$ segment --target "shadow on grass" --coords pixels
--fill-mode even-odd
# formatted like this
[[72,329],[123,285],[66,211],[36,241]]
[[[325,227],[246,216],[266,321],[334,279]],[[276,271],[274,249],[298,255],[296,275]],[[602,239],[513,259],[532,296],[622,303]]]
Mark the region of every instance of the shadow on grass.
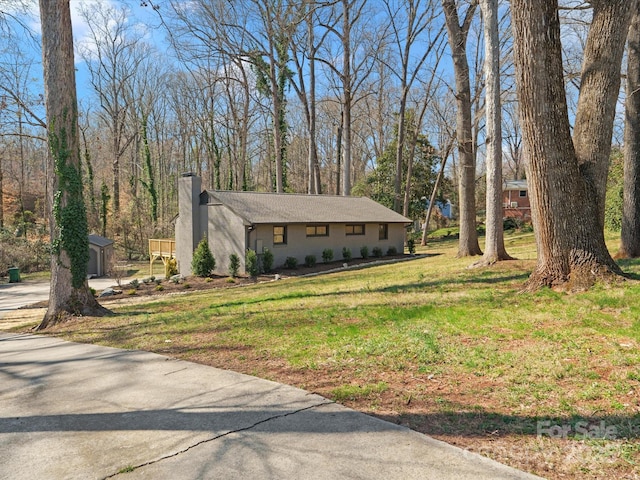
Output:
[[596,439],[618,439],[635,440],[640,438],[640,414],[630,415],[606,415],[582,416],[578,415],[564,416],[535,417],[500,414],[481,410],[472,412],[460,412],[454,411],[443,413],[383,415],[373,415],[379,418],[430,435],[446,435],[468,437],[500,437],[512,435],[527,436],[537,436],[555,438]]
[[521,273],[510,275],[497,277],[467,278],[455,280],[446,279],[435,281],[430,281],[411,283],[399,285],[389,286],[379,289],[375,289],[372,291],[388,293],[395,293],[399,291],[416,290],[428,288],[440,288],[449,285],[458,287],[462,285],[470,284],[479,285],[492,285],[496,284],[520,281],[524,282],[529,277],[529,273]]

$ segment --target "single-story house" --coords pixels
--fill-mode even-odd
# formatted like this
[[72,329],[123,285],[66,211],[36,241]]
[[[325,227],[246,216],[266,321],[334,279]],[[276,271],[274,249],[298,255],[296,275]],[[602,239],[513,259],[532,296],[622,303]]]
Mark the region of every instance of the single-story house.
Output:
[[360,247],[367,246],[370,254],[375,247],[381,248],[385,254],[391,246],[401,253],[404,249],[406,227],[412,221],[366,197],[355,197],[227,191],[201,191],[201,178],[185,173],[178,181],[179,214],[176,220],[176,257],[180,273],[190,275],[193,252],[202,238],[206,238],[216,261],[216,273],[223,275],[229,274],[229,259],[232,253],[240,258],[240,271],[245,271],[245,256],[248,249],[254,250],[259,256],[268,250],[274,255],[274,267],[282,266],[288,257],[293,257],[302,265],[307,255],[314,255],[321,262],[323,249],[333,249],[334,260],[341,260],[344,247],[351,250],[352,258],[360,257]]
[[515,180],[513,181],[505,181],[503,187],[503,204],[504,210],[503,214],[505,218],[519,218],[523,220],[531,220],[531,209],[530,200],[528,192],[528,185],[526,180]]
[[114,241],[99,235],[92,234],[88,235],[89,245],[89,252],[90,256],[88,266],[87,275],[100,277],[107,274],[114,254]]

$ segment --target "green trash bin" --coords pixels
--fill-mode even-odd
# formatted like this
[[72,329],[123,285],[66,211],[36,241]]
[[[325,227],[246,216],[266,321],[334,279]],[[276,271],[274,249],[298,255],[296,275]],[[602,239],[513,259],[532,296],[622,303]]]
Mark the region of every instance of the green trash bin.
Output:
[[20,282],[20,278],[19,269],[20,268],[14,267],[8,269],[9,279],[9,283],[16,283]]

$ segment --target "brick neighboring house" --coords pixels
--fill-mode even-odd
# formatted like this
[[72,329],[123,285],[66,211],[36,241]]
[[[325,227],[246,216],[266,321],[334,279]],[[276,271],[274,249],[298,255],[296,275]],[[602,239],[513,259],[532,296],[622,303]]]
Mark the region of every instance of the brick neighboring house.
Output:
[[374,247],[380,247],[385,254],[390,247],[394,247],[398,253],[404,252],[406,228],[412,221],[366,197],[355,197],[201,190],[201,179],[191,174],[184,174],[178,181],[178,194],[179,212],[176,222],[176,255],[179,271],[185,275],[190,275],[193,252],[202,238],[206,237],[216,262],[216,274],[225,275],[229,273],[229,256],[234,253],[240,258],[240,270],[245,271],[245,256],[247,249],[252,249],[260,255],[267,249],[273,253],[275,268],[283,265],[287,257],[294,257],[301,265],[307,255],[315,255],[318,262],[322,261],[323,249],[332,248],[334,260],[342,259],[342,248],[350,248],[353,258],[360,258],[360,248],[367,245],[370,255]]
[[505,218],[519,218],[526,221],[531,220],[531,209],[527,181],[525,180],[517,180],[513,181],[508,181],[504,182],[503,191],[503,204],[504,210],[503,214]]

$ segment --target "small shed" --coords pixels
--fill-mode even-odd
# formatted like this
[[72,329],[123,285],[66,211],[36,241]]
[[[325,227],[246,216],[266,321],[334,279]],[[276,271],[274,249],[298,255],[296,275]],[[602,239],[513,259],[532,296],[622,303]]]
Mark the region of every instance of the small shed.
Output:
[[98,278],[107,274],[113,258],[114,250],[114,241],[99,235],[91,234],[88,235],[89,245],[89,252],[90,256],[88,266],[87,274],[92,277],[97,276]]

